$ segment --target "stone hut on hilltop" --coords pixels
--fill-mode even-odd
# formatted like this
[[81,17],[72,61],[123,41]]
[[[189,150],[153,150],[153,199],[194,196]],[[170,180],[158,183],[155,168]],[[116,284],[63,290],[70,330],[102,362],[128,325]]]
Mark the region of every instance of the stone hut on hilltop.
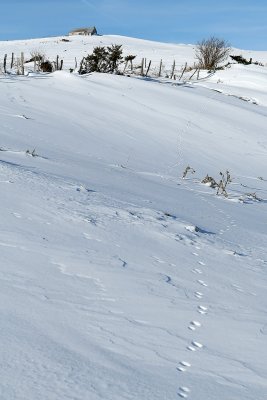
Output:
[[88,36],[97,35],[97,31],[95,26],[91,27],[83,28],[78,28],[73,30],[69,32],[69,36],[78,35],[83,35]]

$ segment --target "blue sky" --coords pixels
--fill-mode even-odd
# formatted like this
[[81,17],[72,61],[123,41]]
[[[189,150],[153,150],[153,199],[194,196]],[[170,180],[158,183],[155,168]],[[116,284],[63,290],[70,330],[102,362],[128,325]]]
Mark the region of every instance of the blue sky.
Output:
[[228,40],[232,46],[246,49],[267,50],[267,0],[226,0],[219,2],[207,0],[59,0],[0,0],[0,40],[29,38],[62,35],[75,27],[96,25],[100,34],[114,34],[137,37],[166,42],[183,43],[195,43],[199,40],[213,35]]

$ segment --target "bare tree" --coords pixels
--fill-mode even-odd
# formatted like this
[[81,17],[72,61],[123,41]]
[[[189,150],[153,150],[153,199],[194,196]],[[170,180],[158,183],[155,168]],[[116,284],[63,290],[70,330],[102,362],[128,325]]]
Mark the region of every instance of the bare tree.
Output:
[[220,63],[227,59],[229,55],[231,48],[229,43],[223,39],[220,39],[212,36],[212,37],[203,40],[197,43],[195,54],[201,69],[207,69],[209,70],[216,69]]

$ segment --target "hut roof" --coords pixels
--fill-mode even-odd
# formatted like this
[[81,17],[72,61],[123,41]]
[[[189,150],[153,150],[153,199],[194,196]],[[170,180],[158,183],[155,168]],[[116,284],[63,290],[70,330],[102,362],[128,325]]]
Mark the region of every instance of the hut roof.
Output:
[[96,30],[95,26],[91,27],[87,27],[77,28],[75,29],[70,31],[70,33],[82,32],[93,33],[95,30],[96,32]]

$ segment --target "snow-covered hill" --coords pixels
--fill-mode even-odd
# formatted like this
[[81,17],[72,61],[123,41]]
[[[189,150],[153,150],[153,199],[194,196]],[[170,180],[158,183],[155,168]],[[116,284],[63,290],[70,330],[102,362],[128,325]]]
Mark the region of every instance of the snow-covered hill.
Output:
[[[218,72],[210,80],[195,84],[174,85],[170,82],[97,74],[82,76],[63,71],[50,74],[22,76],[1,76],[0,122],[1,132],[0,172],[1,198],[0,266],[1,362],[0,398],[6,400],[65,400],[134,399],[173,400],[179,397],[200,400],[264,400],[267,392],[266,373],[267,344],[266,297],[267,273],[267,139],[266,126],[267,108],[266,67],[234,66],[228,70]],[[118,41],[130,52],[142,57],[166,58],[170,64],[176,55],[184,62],[194,61],[192,47],[154,43],[119,37]],[[60,46],[69,46],[65,56],[70,65],[79,54],[84,41],[114,43],[116,37],[95,37],[90,39],[74,38],[68,44],[52,38],[25,42],[29,52],[43,44],[51,58],[59,52]],[[219,172],[230,171],[232,181],[227,188],[230,197],[216,196],[216,190],[200,183],[207,173],[219,181]],[[1,42],[1,52],[24,51],[20,42]],[[196,172],[181,178],[187,164]],[[257,61],[264,61],[266,54],[256,54]]]

